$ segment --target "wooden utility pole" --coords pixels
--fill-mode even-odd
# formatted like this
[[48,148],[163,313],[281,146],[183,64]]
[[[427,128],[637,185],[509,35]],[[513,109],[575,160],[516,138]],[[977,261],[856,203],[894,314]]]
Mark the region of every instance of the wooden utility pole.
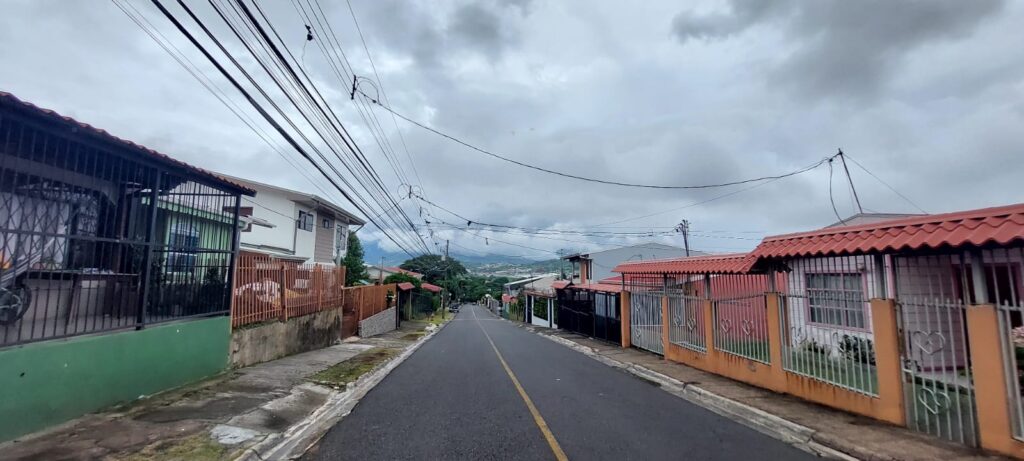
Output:
[[844,155],[840,148],[837,155],[839,156],[849,183],[853,197],[856,203],[859,213],[863,214],[863,209],[860,202],[859,197],[854,186]]

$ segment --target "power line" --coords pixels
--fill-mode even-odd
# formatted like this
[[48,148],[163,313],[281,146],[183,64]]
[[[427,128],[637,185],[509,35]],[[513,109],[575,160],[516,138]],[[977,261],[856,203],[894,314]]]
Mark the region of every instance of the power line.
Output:
[[856,165],[868,174],[886,187],[898,196],[914,207],[918,209],[921,213],[928,214],[925,210],[907,197],[901,193],[892,186],[870,171],[856,160],[855,158],[851,157],[847,154],[843,155],[848,158]]
[[828,164],[829,176],[828,182],[829,198],[832,208],[837,218],[842,225],[846,224],[844,219],[840,215],[838,211],[834,200],[833,193],[832,181],[833,177],[833,170],[832,161],[830,160]]
[[383,104],[379,100],[371,98],[371,101],[396,116],[412,124],[466,147],[497,159],[523,167],[563,177],[589,182],[626,187],[658,189],[685,190],[717,188],[779,179],[799,174],[815,168],[823,164],[823,160],[809,167],[774,176],[767,176],[714,184],[676,186],[670,185],[656,185],[624,182],[586,177],[553,170],[512,159],[476,146],[428,126],[403,115]]

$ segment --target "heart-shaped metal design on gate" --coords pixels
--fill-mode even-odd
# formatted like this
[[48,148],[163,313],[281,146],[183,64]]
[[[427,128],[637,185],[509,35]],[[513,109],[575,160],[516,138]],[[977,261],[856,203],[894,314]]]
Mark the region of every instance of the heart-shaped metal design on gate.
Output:
[[925,388],[918,389],[918,402],[929,412],[936,415],[940,413],[948,411],[952,403],[948,394],[944,392],[937,392],[931,389]]
[[748,319],[743,319],[741,322],[741,331],[747,336],[752,336],[754,326],[752,321]]
[[936,331],[924,332],[926,331],[915,331],[911,333],[911,339],[914,345],[923,352],[929,355],[933,355],[945,348],[946,340],[945,336],[941,333]]
[[724,333],[728,333],[730,331],[731,327],[731,320],[727,319],[721,319],[723,320],[719,320],[719,326],[720,330]]
[[687,329],[691,331],[691,332],[694,331],[697,325],[694,317],[691,317],[687,320],[686,325]]

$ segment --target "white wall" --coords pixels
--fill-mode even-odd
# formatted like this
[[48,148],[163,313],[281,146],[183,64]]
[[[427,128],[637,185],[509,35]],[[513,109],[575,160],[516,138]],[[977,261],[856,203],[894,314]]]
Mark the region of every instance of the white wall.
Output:
[[[256,187],[257,193],[255,197],[249,197],[243,196],[242,206],[251,206],[253,210],[253,216],[273,224],[273,228],[255,225],[251,226],[251,232],[240,232],[242,248],[253,245],[272,247],[286,254],[290,252],[297,256],[306,258],[307,262],[312,260],[314,245],[314,232],[299,230],[296,226],[299,210],[313,212],[309,208],[296,203],[279,191],[272,189]],[[314,231],[319,223],[314,219]],[[267,251],[274,251],[268,247]]]
[[685,249],[671,247],[667,245],[655,244],[646,244],[591,253],[592,262],[591,267],[593,272],[590,276],[590,281],[594,282],[617,274],[612,272],[613,268],[622,262],[673,258],[686,256]]

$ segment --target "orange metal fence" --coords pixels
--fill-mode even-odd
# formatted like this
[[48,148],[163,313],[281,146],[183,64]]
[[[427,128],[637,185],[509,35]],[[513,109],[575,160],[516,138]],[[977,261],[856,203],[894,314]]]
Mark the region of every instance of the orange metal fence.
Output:
[[343,308],[343,322],[355,323],[388,308],[389,304],[388,294],[398,292],[395,285],[344,287],[345,268],[287,262],[265,255],[247,252],[241,252],[238,258],[231,311],[233,327],[273,320],[286,320],[293,317],[307,315],[331,309]]

